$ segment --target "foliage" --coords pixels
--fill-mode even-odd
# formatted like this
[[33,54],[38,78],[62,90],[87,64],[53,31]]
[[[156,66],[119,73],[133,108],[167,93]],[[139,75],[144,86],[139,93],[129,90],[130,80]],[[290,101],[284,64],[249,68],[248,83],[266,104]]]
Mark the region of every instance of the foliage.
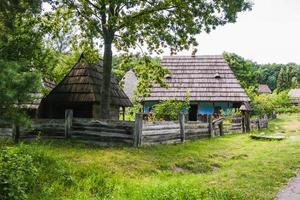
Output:
[[33,190],[33,187],[36,183],[37,174],[37,170],[34,165],[32,157],[24,151],[21,151],[21,149],[15,148],[4,148],[0,150],[0,199],[4,200],[8,200],[29,199],[27,194]]
[[177,120],[180,112],[186,112],[189,108],[189,96],[187,95],[184,101],[173,100],[171,99],[163,101],[154,105],[152,111],[154,120]]
[[224,57],[226,61],[230,67],[234,74],[240,82],[242,87],[245,88],[247,88],[251,86],[257,87],[258,85],[258,81],[257,79],[258,73],[255,68],[256,65],[258,65],[250,60],[247,60],[241,57],[236,54],[232,53],[226,53],[225,51],[224,56]]
[[218,26],[228,23],[235,22],[238,13],[250,9],[252,4],[246,0],[228,1],[221,0],[212,4],[210,1],[196,1],[192,0],[186,1],[171,0],[155,1],[133,1],[129,2],[124,0],[118,1],[88,1],[84,0],[74,1],[65,0],[61,1],[53,1],[53,7],[62,7],[66,5],[78,15],[78,25],[84,30],[89,33],[89,38],[93,41],[96,37],[100,43],[100,47],[104,46],[103,63],[104,68],[103,75],[100,115],[107,117],[110,113],[110,87],[112,68],[112,46],[119,50],[128,51],[132,48],[143,47],[147,48],[149,52],[154,52],[161,53],[166,47],[170,47],[171,52],[174,53],[184,49],[188,49],[192,45],[198,45],[194,36],[204,31],[209,32]]
[[161,66],[159,59],[152,58],[148,56],[144,55],[140,56],[140,55],[126,55],[121,56],[117,58],[119,63],[117,65],[114,69],[114,72],[120,80],[124,76],[127,71],[132,70],[135,74],[137,78],[137,85],[135,89],[135,97],[137,102],[143,102],[144,98],[149,96],[152,88],[154,84],[158,84],[162,87],[166,87],[165,80],[165,76],[169,71]]
[[274,111],[278,111],[281,112],[290,110],[292,112],[296,112],[291,110],[292,106],[291,108],[292,103],[287,91],[278,92],[278,94],[276,91],[271,94],[257,94],[252,91],[248,92],[248,94],[251,99],[251,105],[253,110],[253,114],[261,115],[266,114],[270,114]]
[[27,1],[19,1],[9,0],[1,2],[0,11],[0,80],[1,78],[0,87],[0,100],[1,104],[0,111],[1,114],[0,119],[3,119],[20,123],[26,121],[26,116],[22,109],[22,104],[30,102],[32,96],[30,93],[39,92],[39,72],[43,67],[43,44],[42,39],[43,33],[38,25],[41,9],[41,1],[37,0]]
[[282,68],[281,69],[278,75],[277,82],[277,90],[280,91],[286,90],[291,88],[292,86],[292,81],[296,74],[296,71],[295,66],[290,64]]
[[229,109],[225,111],[222,109],[221,112],[221,116],[227,118],[225,117],[230,117],[228,118],[232,117],[239,116],[241,115],[241,111],[238,109]]
[[11,122],[19,123],[23,123],[27,122],[26,114],[23,109],[24,105],[30,103],[32,100],[32,94],[38,91],[40,83],[40,79],[38,74],[29,71],[18,63],[16,62],[9,62],[0,60],[0,92],[1,90],[0,96],[0,100],[1,104],[0,109],[0,119]]
[[231,68],[244,89],[251,87],[257,88],[258,84],[267,84],[272,91],[276,89],[280,91],[286,90],[291,88],[295,88],[299,87],[300,75],[300,66],[293,63],[290,63],[286,65],[282,64],[258,64],[255,62],[244,58],[233,53],[229,53],[225,52],[224,57],[226,61]]

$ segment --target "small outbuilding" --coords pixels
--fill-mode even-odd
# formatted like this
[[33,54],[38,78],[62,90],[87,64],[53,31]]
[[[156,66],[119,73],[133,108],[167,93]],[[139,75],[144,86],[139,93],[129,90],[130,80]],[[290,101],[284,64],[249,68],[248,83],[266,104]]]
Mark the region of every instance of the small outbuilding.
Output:
[[257,91],[259,94],[271,94],[272,92],[268,85],[264,84],[260,84]]
[[[103,73],[103,62],[101,61],[96,64],[88,64],[82,55],[79,60],[70,71],[63,79],[42,101],[39,108],[39,118],[65,118],[65,109],[73,109],[73,117],[86,118],[100,118],[101,88]],[[124,111],[126,107],[132,106],[131,102],[127,96],[119,86],[114,77],[111,78],[111,108],[110,119],[119,119],[120,107]]]
[[297,105],[300,104],[300,89],[291,89],[288,94],[292,101],[292,103]]
[[152,88],[150,96],[145,98],[144,107],[144,112],[150,112],[153,106],[160,101],[171,99],[180,100],[184,100],[187,94],[189,95],[190,105],[188,116],[189,120],[194,121],[199,120],[204,121],[207,119],[207,115],[218,114],[222,109],[225,113],[229,109],[234,108],[239,109],[242,104],[249,104],[250,100],[229,66],[226,62],[222,55],[210,56],[167,56],[162,59],[161,65],[169,70],[170,74],[166,78],[167,88],[163,88],[158,85],[156,85]]
[[22,104],[22,107],[30,118],[37,118],[38,116],[38,109],[40,104],[42,100],[45,95],[43,92],[43,91],[47,92],[52,90],[56,86],[54,82],[51,81],[46,79],[42,79],[41,81],[42,87],[41,91],[39,91],[30,94],[32,99],[29,101]]

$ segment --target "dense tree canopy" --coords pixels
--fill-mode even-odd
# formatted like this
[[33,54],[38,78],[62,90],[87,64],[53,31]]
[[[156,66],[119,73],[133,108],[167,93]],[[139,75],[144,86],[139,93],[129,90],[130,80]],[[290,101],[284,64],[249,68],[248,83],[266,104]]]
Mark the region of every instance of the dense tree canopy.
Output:
[[0,119],[10,120],[15,122],[22,121],[25,116],[22,112],[22,104],[29,101],[31,97],[30,93],[37,91],[38,85],[40,79],[38,73],[43,66],[42,58],[43,53],[42,51],[43,43],[42,38],[43,34],[40,32],[37,24],[40,18],[41,8],[41,1],[37,0],[25,1],[18,1],[10,0],[6,1],[2,1],[0,8],[0,81],[0,100],[1,104],[0,111]]
[[180,1],[176,0],[142,1],[113,0],[67,0],[57,1],[53,0],[55,7],[67,6],[76,12],[80,19],[78,25],[89,31],[91,37],[99,39],[101,44],[98,46],[104,46],[104,52],[103,56],[104,64],[104,76],[102,85],[101,116],[109,117],[110,91],[110,83],[112,68],[112,45],[120,50],[127,50],[140,46],[145,46],[150,52],[154,51],[160,53],[164,48],[169,47],[172,53],[197,44],[194,36],[204,31],[208,32],[212,29],[219,25],[223,25],[229,22],[235,22],[237,17],[237,13],[251,8],[251,3],[246,0],[225,1],[225,0],[214,1],[202,0],[194,0]]
[[259,64],[253,61],[245,59],[244,58],[233,53],[224,53],[225,59],[233,71],[235,75],[240,82],[243,88],[257,87],[260,84],[267,84],[273,92],[275,90],[281,91],[299,87],[300,76],[300,66],[293,63],[285,64]]

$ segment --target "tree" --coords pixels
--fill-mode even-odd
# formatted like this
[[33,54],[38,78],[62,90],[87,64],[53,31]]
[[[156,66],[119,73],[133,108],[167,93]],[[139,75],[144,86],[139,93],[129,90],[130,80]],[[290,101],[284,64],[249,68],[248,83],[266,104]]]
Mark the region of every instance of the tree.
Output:
[[291,88],[293,89],[300,88],[300,85],[296,77],[293,77],[291,83]]
[[295,76],[296,79],[296,68],[294,64],[288,64],[288,65],[282,68],[281,69],[278,75],[277,82],[277,87],[278,91],[283,91],[291,88],[292,86],[292,81]]
[[250,60],[247,60],[236,54],[232,53],[226,53],[225,51],[224,56],[224,57],[226,61],[230,67],[234,74],[240,82],[242,87],[245,88],[245,89],[250,87],[251,86],[257,87],[258,83],[257,78],[258,72],[256,69],[256,65],[258,65]]
[[110,87],[112,67],[112,45],[120,50],[126,50],[140,46],[145,46],[150,52],[154,51],[160,53],[168,46],[170,47],[172,54],[185,48],[186,50],[191,45],[197,45],[195,35],[204,31],[208,32],[219,25],[223,25],[229,22],[235,22],[238,12],[244,11],[251,8],[251,3],[246,0],[237,0],[233,1],[221,0],[217,1],[201,0],[189,0],[185,1],[171,0],[130,1],[126,0],[63,0],[62,3],[68,5],[70,9],[75,10],[80,18],[80,25],[90,30],[93,37],[100,38],[104,47],[103,62],[103,72],[104,76],[102,86],[101,104],[100,113],[102,117],[109,117],[110,99]]
[[[41,8],[41,0],[22,1],[8,0],[1,2],[0,10],[0,92],[0,100],[1,104],[0,111],[0,118],[16,124],[24,123],[26,120],[26,116],[23,110],[23,104],[30,101],[32,92],[37,92],[40,78],[39,77],[39,70],[43,67],[43,63],[41,60],[43,48],[43,44],[42,40],[43,34],[39,29],[38,24],[40,18]],[[15,141],[18,141],[17,136]]]

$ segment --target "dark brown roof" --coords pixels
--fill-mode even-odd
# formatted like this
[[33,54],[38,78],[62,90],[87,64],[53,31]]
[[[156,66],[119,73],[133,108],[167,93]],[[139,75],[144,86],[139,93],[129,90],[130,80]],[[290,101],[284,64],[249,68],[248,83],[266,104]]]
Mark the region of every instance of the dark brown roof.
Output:
[[264,94],[262,93],[271,94],[272,93],[271,89],[267,86],[269,85],[261,84],[260,86],[259,84],[258,93]]
[[150,96],[146,98],[146,101],[164,100],[172,98],[179,100],[183,100],[189,91],[190,101],[219,101],[242,102],[250,101],[244,90],[240,85],[234,74],[222,56],[218,55],[219,56],[168,56],[163,58],[161,65],[169,69],[171,77],[165,80],[169,88],[162,88],[157,85],[152,89]]
[[[46,101],[59,102],[99,102],[100,104],[102,77],[103,68],[102,65],[102,61],[96,64],[87,64],[82,57],[79,60],[71,70],[64,78],[46,97]],[[132,105],[129,99],[123,91],[119,86],[114,77],[112,77],[111,82],[111,104],[121,106],[130,106]]]

